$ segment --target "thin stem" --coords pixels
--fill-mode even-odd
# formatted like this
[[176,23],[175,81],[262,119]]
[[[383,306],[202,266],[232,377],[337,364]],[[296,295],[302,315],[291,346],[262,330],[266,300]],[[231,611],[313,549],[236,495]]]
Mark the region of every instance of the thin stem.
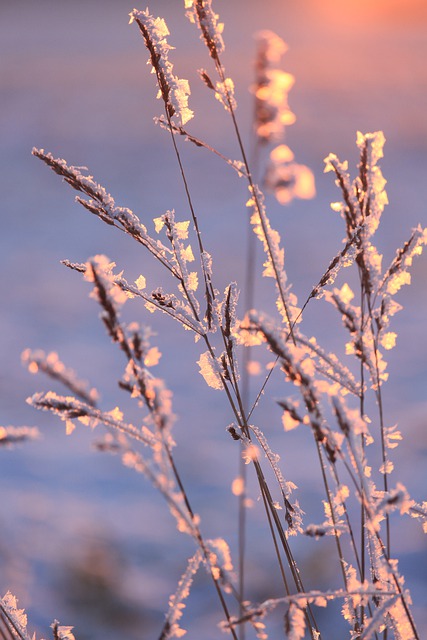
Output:
[[249,420],[261,397],[270,378],[277,363],[279,359],[279,356],[276,356],[276,358],[263,383],[256,397],[254,402],[248,415],[248,420]]
[[[326,467],[320,443],[316,440],[316,449],[318,454],[322,477],[329,505],[332,520],[334,527],[336,527],[336,521],[335,510],[326,474]],[[339,537],[339,531],[335,528],[334,532],[334,536],[336,543],[340,567],[345,588],[347,589],[347,578],[344,567],[344,558]]]
[[[259,462],[255,460],[254,464],[260,487],[264,487],[266,498],[272,512],[274,521],[292,573],[296,587],[299,592],[304,591],[302,583],[296,563],[291,551],[281,522],[274,507],[274,503]],[[239,426],[248,438],[250,438],[245,412],[236,377],[234,389],[239,410],[238,410],[228,387],[227,382],[221,374],[221,380],[234,415]],[[197,220],[183,166],[173,133],[171,132],[173,145],[179,166],[190,208],[197,234],[200,253],[204,252],[203,246]],[[210,343],[208,336],[204,333],[203,337],[211,356],[215,359],[215,353]],[[205,278],[206,287],[213,291],[212,282],[208,283]],[[313,614],[310,609],[310,613],[314,627],[317,629]],[[166,109],[166,114],[169,123],[170,117]]]
[[[233,125],[247,175],[247,179],[249,184],[257,212],[259,216],[264,237],[275,276],[275,279],[289,328],[289,331],[295,345],[295,341],[292,330],[292,323],[281,280],[277,265],[271,247],[266,224],[258,197],[256,187],[253,180],[245,150],[240,133],[235,114],[233,105],[228,92],[226,88],[226,93],[228,108],[232,119]],[[225,76],[223,67],[218,56],[216,56],[215,61],[216,67],[221,80],[225,88]]]
[[172,121],[169,123],[160,118],[155,121],[162,127],[179,135],[183,136],[197,147],[202,147],[218,157],[231,167],[240,175],[245,175],[242,168],[235,164],[236,163],[206,142],[196,137],[180,126],[175,125]]
[[[386,547],[378,531],[375,530],[374,534],[380,546],[383,557],[392,576],[408,621],[414,635],[414,640],[420,640],[411,612],[409,608],[398,577],[397,576]],[[361,466],[361,461],[357,459],[357,454],[352,446],[350,439],[347,440],[349,446],[352,451],[352,454],[358,468],[359,475],[361,482],[361,488],[356,484],[356,489],[365,508],[366,514],[369,520],[373,521],[373,514],[366,496],[368,495],[364,485],[364,474],[363,469]]]
[[[247,468],[242,456],[243,450],[243,442],[240,446],[239,469],[239,478],[241,482],[241,491],[238,498],[238,557],[239,561],[238,584],[238,588],[240,604],[240,616],[242,615],[243,609],[243,603],[245,599],[245,570],[246,548],[246,531],[247,519],[246,514],[247,486]],[[245,636],[245,625],[242,625],[239,631],[240,640],[244,640]],[[272,533],[276,551],[276,556],[279,556],[273,530],[270,523],[270,529]]]
[[[361,527],[360,533],[361,539],[360,545],[361,555],[361,564],[360,568],[361,582],[364,582],[365,578],[365,570],[366,562],[365,558],[366,550],[365,521],[365,510],[363,500],[361,502],[361,511],[360,515],[361,521],[360,525]],[[362,354],[364,350],[363,347],[364,331],[363,331],[365,312],[365,297],[366,293],[363,278],[359,268],[360,283],[361,291],[361,333],[360,338],[362,342]],[[360,366],[361,392],[360,403],[360,416],[363,418],[365,410],[364,406],[365,402],[364,387],[364,365],[361,359]],[[364,624],[364,608],[362,603],[361,608],[361,617],[362,629]],[[364,452],[365,444],[364,435],[361,433],[361,440],[362,452]],[[361,490],[363,491],[362,485]]]
[[[239,471],[239,475],[242,481],[242,491],[239,496],[238,534],[239,546],[239,589],[242,602],[244,599],[244,585],[245,573],[244,569],[245,559],[246,533],[246,503],[247,493],[246,488],[247,472],[247,468],[242,456],[240,454]],[[250,222],[248,219],[247,230],[246,253],[245,284],[245,308],[247,312],[254,307],[255,287],[256,243],[255,236],[251,228]],[[252,350],[250,346],[243,348],[242,359],[242,395],[243,405],[247,412],[249,408],[250,384],[249,364],[251,360]],[[283,579],[287,589],[286,580],[280,556],[277,547],[277,543],[268,509],[266,509],[277,557],[278,557]],[[255,144],[254,159],[252,166],[257,167],[258,163],[259,149],[259,145]],[[240,640],[244,640],[245,636],[245,625],[240,625]],[[265,504],[265,497],[263,493],[263,498]]]
[[[352,547],[356,562],[359,573],[359,575],[362,575],[362,571],[361,562],[358,551],[355,538],[348,511],[347,507],[345,502],[343,502],[344,512],[344,516],[346,520],[350,537],[351,548]],[[340,483],[337,467],[333,463],[332,469],[335,481],[338,486]],[[371,618],[372,616],[372,608],[370,603],[368,603],[368,608]],[[378,635],[375,631],[375,636],[376,640],[378,640]]]
[[285,589],[287,595],[290,595],[290,592],[285,572],[277,542],[277,538],[274,530],[269,507],[265,493],[262,486],[261,488],[261,493],[263,500],[271,534],[272,536],[279,564],[282,579]]
[[[379,372],[377,341],[374,341],[375,364],[378,383],[377,386],[376,395],[378,406],[380,423],[381,443],[383,470],[384,468],[383,475],[384,491],[387,493],[389,489],[388,482],[388,475],[386,465],[387,460],[386,456],[384,415]],[[386,531],[387,549],[390,556],[391,551],[391,536],[389,515],[386,513]]]
[[[198,526],[196,523],[195,515],[189,501],[188,495],[185,490],[180,476],[176,467],[170,450],[168,446],[166,446],[166,452],[175,477],[184,499],[185,504],[190,515],[196,534],[197,539],[201,549],[202,549],[207,565],[210,569],[210,574],[213,580],[214,584],[228,623],[230,623],[231,617],[218,579],[214,574],[209,558],[209,553],[207,549]],[[236,633],[234,631],[233,636],[233,640],[238,640]]]
[[[277,511],[274,506],[271,494],[268,486],[263,476],[263,481],[261,484],[261,489],[265,496],[278,532],[281,543],[284,549],[291,572],[296,586],[299,593],[304,593],[305,589],[298,569],[292,554]],[[313,627],[318,633],[319,630],[310,605],[308,603],[306,613],[310,619],[310,627],[312,638],[314,640],[312,629]],[[257,460],[254,460],[254,464],[256,469],[261,471],[260,466]]]
[[4,607],[0,605],[1,609],[2,616],[4,617],[5,625],[9,633],[13,634],[15,636],[21,640],[29,640],[27,633],[23,634],[16,625],[13,619]]

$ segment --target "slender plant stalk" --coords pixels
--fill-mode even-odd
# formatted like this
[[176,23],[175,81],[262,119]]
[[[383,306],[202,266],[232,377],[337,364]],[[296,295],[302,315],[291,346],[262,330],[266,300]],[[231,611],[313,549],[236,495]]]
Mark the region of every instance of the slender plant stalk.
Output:
[[[201,236],[184,169],[172,130],[171,117],[165,104],[165,112],[168,122],[174,150],[178,163],[193,221],[196,230],[200,253],[204,252]],[[279,533],[282,544],[284,547],[296,586],[299,591],[303,590],[301,580],[293,557],[281,523],[277,515],[273,504],[273,500],[269,491],[267,491],[266,495],[274,516],[275,523],[279,528]],[[239,425],[247,437],[251,438],[244,415],[243,405],[236,381],[237,401],[239,405],[240,412],[237,411],[228,388],[224,379],[221,380]],[[230,110],[241,150],[250,185],[253,189],[258,211],[262,220],[262,212],[255,191],[255,186],[251,178],[248,164],[237,124],[229,97],[228,101],[231,108]],[[275,271],[278,286],[280,291],[283,304],[288,320],[289,327],[291,327],[291,322],[276,266],[273,255],[270,248],[270,254]],[[262,470],[258,462],[254,461],[256,472],[261,486],[267,487]],[[208,294],[214,295],[213,290],[212,283],[207,281],[204,273],[206,290],[209,290]],[[207,335],[203,336],[212,357],[216,357],[209,341]],[[196,319],[199,319],[196,311],[189,300],[195,314]],[[156,71],[160,86],[160,79],[156,67],[154,67]],[[317,631],[317,626],[313,618],[313,626]],[[220,65],[222,77],[224,80],[224,74]],[[185,294],[188,300],[189,295]],[[265,232],[264,221],[263,226]],[[266,240],[268,244],[268,236]]]

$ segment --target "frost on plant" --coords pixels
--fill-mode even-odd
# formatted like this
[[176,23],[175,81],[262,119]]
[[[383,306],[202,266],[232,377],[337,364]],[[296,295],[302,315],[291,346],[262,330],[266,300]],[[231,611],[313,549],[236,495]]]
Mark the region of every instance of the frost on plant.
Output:
[[201,36],[209,50],[211,57],[218,60],[219,55],[223,53],[224,49],[224,43],[222,38],[222,34],[224,27],[223,23],[218,22],[219,16],[213,12],[211,0],[184,0],[186,10],[186,14],[190,21],[198,26],[201,31]]
[[87,403],[95,406],[99,398],[98,390],[88,388],[88,383],[79,379],[73,370],[67,367],[59,358],[57,352],[51,352],[47,354],[41,350],[35,350],[25,349],[21,356],[22,362],[28,369],[31,373],[35,374],[41,372],[58,381],[71,390],[75,395],[79,397]]
[[166,39],[170,32],[163,18],[153,18],[148,10],[142,11],[135,9],[130,13],[130,23],[136,22],[141,32],[150,55],[148,63],[152,65],[152,72],[156,74],[159,88],[157,97],[163,99],[169,117],[176,115],[181,125],[185,124],[193,117],[193,113],[188,106],[188,97],[191,93],[189,84],[187,80],[179,78],[173,74],[173,65],[169,60],[169,51],[173,48],[168,43]]
[[325,172],[332,171],[336,177],[336,183],[343,195],[343,200],[332,204],[332,209],[340,213],[346,224],[347,244],[351,240],[357,251],[356,260],[370,315],[364,318],[360,307],[349,304],[355,296],[347,284],[341,290],[335,289],[325,297],[340,311],[344,324],[351,334],[351,340],[347,345],[347,353],[356,355],[369,370],[373,388],[378,389],[381,384],[388,379],[387,366],[380,347],[387,351],[395,347],[397,334],[389,329],[390,318],[402,307],[392,298],[403,285],[411,283],[409,270],[416,255],[420,255],[427,240],[427,230],[418,226],[403,247],[397,251],[396,257],[385,272],[382,267],[382,256],[373,244],[372,239],[379,226],[382,213],[388,201],[385,187],[386,183],[378,163],[383,156],[383,149],[385,138],[382,132],[364,134],[357,133],[357,144],[360,154],[359,174],[352,182],[349,174],[347,162],[342,162],[332,153],[325,160]]
[[8,629],[14,636],[25,640],[29,640],[30,636],[27,632],[27,616],[25,613],[24,609],[18,609],[17,598],[8,591],[0,600],[0,612],[6,623]]
[[[383,388],[389,374],[385,357],[398,341],[391,321],[401,307],[395,296],[410,279],[410,267],[427,242],[427,230],[418,225],[386,268],[373,240],[388,200],[380,164],[385,140],[383,132],[356,134],[359,162],[354,179],[347,164],[331,153],[326,159],[325,172],[332,172],[341,195],[331,206],[344,222],[343,243],[326,263],[300,305],[285,267],[286,234],[272,227],[263,192],[253,175],[237,119],[234,82],[226,76],[221,59],[224,52],[223,27],[209,0],[185,0],[186,15],[198,28],[214,65],[215,79],[203,68],[198,71],[203,83],[225,108],[241,159],[233,160],[183,127],[194,114],[188,107],[189,83],[173,74],[166,22],[144,10],[133,9],[130,15],[142,34],[166,113],[155,122],[168,132],[184,189],[184,219],[171,208],[154,216],[151,231],[131,209],[117,205],[110,193],[83,169],[38,148],[32,152],[77,192],[77,202],[105,223],[128,234],[160,268],[165,280],[152,285],[149,262],[128,281],[113,261],[100,253],[81,263],[64,260],[63,264],[84,277],[107,333],[124,363],[118,386],[134,404],[137,418],[128,419],[126,410],[105,401],[54,353],[26,349],[21,359],[31,373],[41,372],[66,388],[64,394],[51,391],[34,393],[27,403],[60,418],[69,436],[80,426],[97,430],[96,449],[116,455],[123,465],[146,477],[168,508],[179,532],[187,535],[193,547],[188,564],[169,602],[160,639],[178,638],[187,633],[181,624],[196,572],[203,566],[224,615],[221,626],[237,640],[239,626],[249,624],[259,640],[268,639],[269,613],[281,608],[283,636],[291,640],[324,639],[315,610],[337,600],[351,640],[378,639],[383,632],[394,640],[420,640],[411,609],[411,599],[393,551],[391,516],[417,518],[426,530],[427,502],[417,502],[395,476],[393,457],[404,430],[385,418]],[[155,321],[159,310],[194,337],[198,351],[193,368],[197,385],[201,377],[217,393],[218,411],[216,422],[227,446],[235,447],[240,466],[227,499],[240,501],[239,527],[247,516],[246,508],[252,504],[267,522],[265,548],[271,541],[272,563],[281,581],[279,591],[258,604],[248,601],[245,581],[254,577],[245,558],[242,529],[237,550],[223,538],[204,534],[212,525],[192,509],[192,490],[182,477],[173,433],[181,427],[173,408],[173,393],[155,371],[167,358],[153,342],[154,332],[141,322],[124,321],[123,305],[130,300]],[[213,249],[206,250],[202,233],[203,220],[192,195],[186,162],[179,147],[183,139],[212,153],[248,183],[251,237],[259,239],[264,252],[262,275],[274,281],[276,291],[272,312],[253,308],[240,315],[238,283],[233,272],[219,286]],[[287,128],[296,120],[287,100],[295,78],[278,66],[288,46],[272,31],[259,32],[253,91],[255,103],[253,146],[270,154],[262,185],[283,204],[315,196],[312,170],[295,162],[295,154],[284,140]],[[305,431],[318,463],[323,512],[311,518],[311,504],[288,476],[288,445],[295,429]],[[317,544],[321,554],[328,539],[333,542],[340,584],[321,590],[307,587],[296,551],[305,543]],[[322,309],[321,297],[338,311],[347,336],[341,359],[313,335],[302,332],[307,304]],[[252,405],[245,396],[241,349],[263,347],[270,353],[267,373]],[[1,622],[11,637],[28,640],[26,615],[9,592],[0,601]],[[268,400],[269,380],[275,374],[284,391],[274,401],[283,411],[281,422],[265,421],[260,410]],[[37,438],[38,430],[27,427],[0,427],[0,446]],[[54,640],[74,640],[73,628],[52,623]],[[345,282],[335,285],[344,268],[355,270],[359,290]],[[247,369],[261,374],[261,361],[249,360]],[[222,457],[213,459],[223,474],[227,473]],[[203,443],[203,423],[192,437]],[[301,466],[306,465],[305,450],[297,452]],[[253,475],[248,483],[242,469]],[[309,524],[302,524],[305,510]]]
[[0,426],[0,447],[6,447],[20,442],[34,440],[39,438],[40,434],[39,430],[35,427],[23,427],[7,426],[9,427]]

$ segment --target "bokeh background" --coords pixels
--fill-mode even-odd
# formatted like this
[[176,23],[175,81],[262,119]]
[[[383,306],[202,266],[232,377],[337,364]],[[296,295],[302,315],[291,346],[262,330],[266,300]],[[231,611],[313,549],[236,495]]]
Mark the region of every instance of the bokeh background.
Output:
[[[121,356],[105,336],[86,283],[59,264],[64,257],[78,262],[100,252],[109,255],[131,281],[143,273],[152,287],[165,283],[163,275],[141,248],[76,206],[69,188],[29,154],[35,144],[76,165],[85,165],[122,205],[131,207],[147,223],[172,207],[183,220],[189,218],[168,136],[151,122],[161,111],[143,43],[135,26],[128,27],[129,4],[114,1],[0,1],[0,158],[1,248],[0,381],[1,425],[38,425],[44,437],[36,443],[0,452],[0,591],[12,590],[29,613],[31,628],[45,631],[53,618],[74,625],[78,639],[151,638],[159,634],[167,602],[193,550],[191,541],[178,533],[167,509],[145,480],[121,466],[118,459],[95,452],[90,445],[96,435],[81,429],[66,438],[62,423],[25,405],[25,399],[36,391],[53,387],[49,381],[33,377],[20,366],[20,353],[27,347],[57,351],[63,360],[100,390],[104,409],[123,406],[130,421],[138,422],[138,412],[116,387],[124,365]],[[314,0],[216,1],[215,7],[225,24],[225,67],[237,86],[238,117],[246,141],[251,142],[253,35],[259,29],[273,29],[290,45],[282,66],[297,77],[289,102],[298,119],[285,138],[300,162],[309,166],[316,176],[317,198],[283,207],[268,201],[273,226],[279,229],[285,245],[288,276],[302,301],[341,245],[342,225],[328,205],[339,197],[330,175],[323,175],[323,159],[331,150],[356,165],[355,131],[384,130],[387,141],[382,166],[390,202],[385,212],[377,242],[387,264],[418,222],[426,226],[427,160],[427,9],[424,0]],[[177,442],[176,459],[207,537],[224,536],[236,550],[236,501],[229,488],[238,468],[238,450],[224,430],[232,419],[224,398],[204,384],[197,367],[198,349],[189,335],[163,317],[152,317],[137,303],[128,303],[123,317],[153,324],[163,357],[156,370],[173,391]],[[398,423],[406,439],[397,451],[395,479],[403,482],[419,502],[426,497],[427,267],[425,255],[413,265],[413,284],[397,294],[404,309],[393,321],[399,344],[389,357],[390,382],[384,387],[387,423]],[[213,254],[217,286],[222,289],[231,279],[243,282],[246,233],[246,185],[206,152],[182,144],[191,187],[208,250]],[[211,64],[196,31],[185,18],[181,1],[151,0],[151,13],[165,17],[176,49],[171,55],[178,76],[190,79],[195,117],[189,129],[232,157],[239,157],[227,116],[198,79],[196,69]],[[321,520],[317,471],[311,462],[312,444],[308,434],[283,435],[279,411],[272,399],[285,394],[278,375],[254,417],[282,457],[284,475],[301,487],[300,501],[310,522]],[[427,636],[427,546],[418,523],[408,519],[394,522],[394,550],[412,593],[421,636]],[[280,590],[256,489],[251,487],[255,506],[249,517],[248,566],[252,579],[248,596],[257,601]],[[190,638],[217,639],[220,614],[207,576],[198,576],[183,622]],[[326,347],[341,354],[345,337],[338,319],[322,300],[308,307],[302,327],[307,334],[315,333]],[[339,581],[326,544],[302,540],[294,548],[312,585],[323,586]],[[272,288],[266,282],[257,287],[258,306],[271,310]]]

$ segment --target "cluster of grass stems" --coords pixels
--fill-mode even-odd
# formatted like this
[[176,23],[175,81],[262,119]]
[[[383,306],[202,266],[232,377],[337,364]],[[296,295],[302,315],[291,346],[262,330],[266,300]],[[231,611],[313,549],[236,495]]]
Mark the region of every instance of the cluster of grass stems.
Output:
[[[409,268],[427,240],[427,231],[417,227],[386,270],[372,241],[387,199],[380,167],[384,138],[381,132],[357,135],[360,163],[352,181],[346,164],[332,154],[326,159],[326,171],[333,172],[341,199],[332,205],[345,222],[345,239],[326,269],[319,269],[320,278],[300,306],[288,283],[280,235],[271,227],[260,186],[258,159],[262,149],[277,141],[294,118],[285,99],[292,82],[288,73],[275,74],[274,66],[284,49],[284,42],[269,32],[260,33],[254,92],[254,167],[249,161],[237,119],[233,84],[224,71],[222,27],[208,0],[186,0],[187,17],[199,28],[215,73],[200,70],[201,79],[228,112],[240,159],[229,159],[209,143],[193,136],[186,126],[193,115],[188,105],[189,85],[172,73],[165,21],[135,9],[130,15],[143,37],[165,113],[157,122],[169,136],[186,195],[190,220],[176,220],[173,210],[154,220],[156,233],[164,233],[164,242],[154,236],[131,210],[116,205],[114,198],[89,175],[40,149],[32,152],[79,193],[75,200],[102,221],[134,238],[164,268],[167,287],[148,292],[144,275],[131,284],[113,270],[116,265],[100,254],[81,264],[63,261],[90,283],[107,332],[125,357],[125,371],[118,385],[142,407],[141,426],[128,423],[120,410],[106,411],[99,406],[97,392],[90,390],[53,354],[27,350],[22,358],[32,372],[40,371],[65,385],[70,395],[38,393],[28,400],[32,406],[58,414],[70,434],[77,424],[105,426],[105,435],[97,448],[119,455],[124,464],[144,474],[165,500],[181,532],[193,538],[195,550],[170,602],[158,640],[184,635],[180,623],[195,573],[204,566],[223,611],[222,630],[236,640],[254,635],[261,640],[268,638],[268,614],[276,608],[283,612],[283,637],[293,640],[331,638],[318,624],[318,608],[339,600],[351,640],[421,640],[411,610],[411,599],[392,552],[391,512],[426,520],[426,503],[416,503],[401,483],[393,481],[391,452],[399,443],[402,434],[385,424],[382,389],[387,376],[384,352],[394,346],[396,334],[389,330],[390,320],[400,308],[394,297],[402,285],[410,283]],[[239,500],[239,551],[234,565],[226,540],[208,538],[198,515],[192,509],[191,490],[184,485],[174,456],[172,396],[165,383],[149,370],[159,357],[148,327],[121,322],[120,308],[129,297],[143,303],[151,313],[161,311],[193,334],[200,347],[199,369],[208,385],[227,398],[233,421],[224,437],[229,446],[236,446],[241,462],[239,476],[232,487]],[[182,139],[220,157],[249,187],[246,279],[239,305],[237,283],[231,282],[221,294],[215,286],[215,268],[203,236],[203,221],[198,219],[180,150]],[[285,478],[267,437],[250,417],[267,388],[274,368],[283,374],[284,394],[282,401],[284,433],[299,426],[312,432],[324,493],[325,521],[319,524],[303,524],[304,496]],[[256,604],[245,597],[252,576],[245,569],[247,473],[256,477],[283,593]],[[341,573],[341,587],[327,590],[308,590],[291,542],[296,535],[322,538],[333,535]],[[358,377],[333,354],[302,333],[305,307],[322,297],[336,308],[348,333],[347,353],[358,363]],[[280,162],[264,178],[283,202],[304,194],[300,182],[310,183],[310,170],[295,164],[291,150],[280,144],[274,156]],[[272,278],[276,289],[276,318],[256,310],[253,264],[258,242],[264,251],[264,276]],[[29,640],[26,618],[9,592],[0,601],[0,638]],[[254,348],[267,348],[275,361],[261,388],[251,393],[248,373]],[[346,283],[339,290],[332,285],[343,267],[356,270],[359,290],[354,294]],[[0,445],[36,436],[34,430],[1,428]],[[73,628],[52,624],[54,639],[73,640]],[[273,84],[279,78],[286,87],[279,102]],[[376,415],[365,415],[370,396],[375,399]],[[374,439],[380,442],[380,460],[375,460],[378,450],[369,446]],[[171,282],[177,285],[175,293],[169,293]]]

